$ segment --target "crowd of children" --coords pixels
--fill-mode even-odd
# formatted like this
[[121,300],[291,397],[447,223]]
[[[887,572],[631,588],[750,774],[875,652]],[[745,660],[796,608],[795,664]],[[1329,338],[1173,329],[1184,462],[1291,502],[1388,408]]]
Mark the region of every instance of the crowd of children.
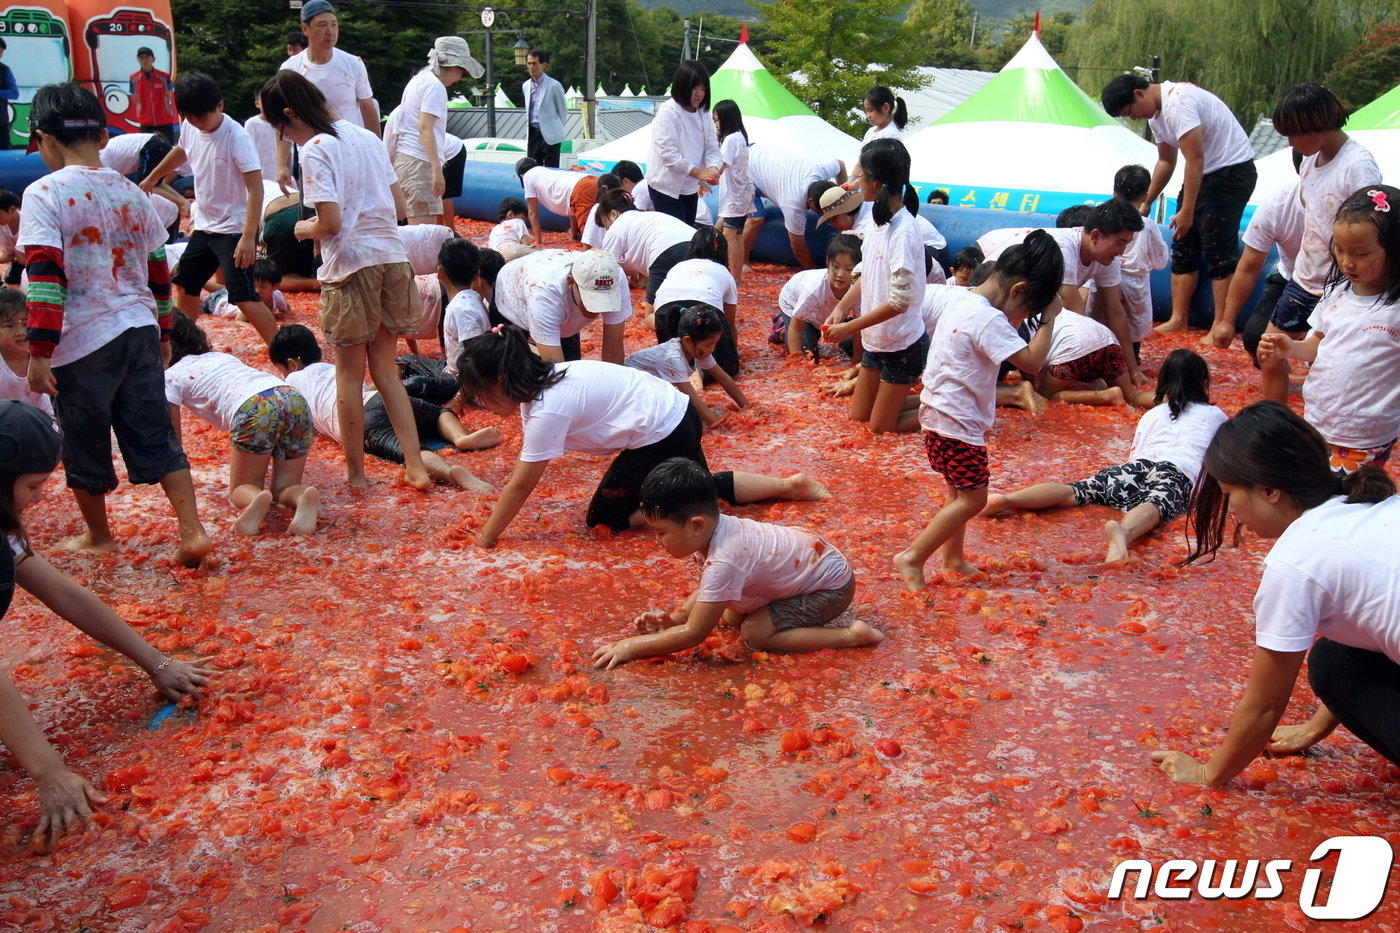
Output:
[[[248,132],[224,114],[220,87],[207,75],[182,75],[173,88],[182,134],[168,151],[139,148],[140,189],[100,161],[105,125],[98,100],[77,85],[46,86],[33,99],[33,133],[50,173],[26,189],[13,257],[24,264],[28,291],[0,295],[0,524],[12,544],[0,554],[0,582],[65,595],[63,616],[144,667],[167,696],[196,692],[208,672],[156,654],[97,600],[30,552],[19,518],[59,459],[88,529],[78,547],[114,550],[103,497],[117,486],[109,435],[115,432],[132,483],[160,482],[178,518],[177,562],[196,566],[211,550],[180,441],[181,407],[229,433],[231,530],[257,535],[274,504],[290,510],[289,534],[317,531],[321,494],[302,480],[315,432],[341,444],[347,484],[366,487],[365,453],[403,466],[404,481],[422,491],[435,481],[488,495],[498,490],[432,449],[483,450],[503,441],[497,428],[466,429],[464,407],[520,418],[521,448],[476,540],[495,547],[534,494],[551,461],[569,451],[611,457],[583,521],[615,531],[649,526],[669,555],[701,559],[700,583],[679,610],[642,612],[637,634],[596,649],[598,667],[689,649],[728,618],[759,651],[875,646],[884,634],[852,615],[856,577],[842,553],[811,533],[722,514],[718,503],[825,499],[828,489],[812,476],[710,470],[701,437],[725,417],[703,394],[711,379],[742,409],[739,285],[765,197],[780,206],[798,263],[811,264],[803,232],[812,208],[837,227],[820,268],[796,272],[778,295],[772,341],[798,359],[849,353],[849,419],[872,433],[920,431],[929,466],[947,482],[942,506],[914,540],[892,557],[893,575],[909,590],[923,589],[932,555],[946,576],[977,573],[963,546],[971,519],[1010,511],[1105,505],[1123,513],[1105,524],[1108,563],[1128,562],[1132,542],[1194,507],[1198,559],[1217,550],[1226,513],[1279,544],[1260,589],[1259,649],[1275,661],[1272,678],[1241,701],[1252,712],[1207,767],[1174,752],[1159,757],[1174,778],[1224,783],[1271,739],[1280,751],[1315,743],[1340,721],[1396,761],[1395,716],[1340,682],[1326,686],[1330,710],[1304,733],[1276,735],[1261,706],[1291,690],[1305,651],[1364,652],[1377,680],[1395,682],[1400,617],[1377,622],[1357,603],[1306,614],[1297,598],[1343,578],[1335,555],[1306,554],[1305,534],[1374,536],[1370,559],[1383,562],[1396,508],[1382,471],[1400,431],[1400,191],[1381,184],[1373,160],[1341,131],[1340,104],[1316,84],[1290,90],[1274,120],[1303,156],[1298,187],[1251,224],[1245,260],[1254,278],[1270,245],[1283,244],[1293,274],[1256,338],[1265,396],[1285,394],[1288,359],[1312,364],[1302,387],[1306,421],[1265,402],[1231,420],[1210,402],[1206,360],[1181,348],[1165,357],[1151,393],[1142,352],[1152,316],[1146,277],[1168,261],[1164,235],[1138,208],[1162,186],[1143,166],[1127,166],[1113,179],[1116,197],[1063,218],[1059,228],[994,230],[950,259],[943,238],[923,219],[902,134],[906,105],[882,86],[863,99],[871,128],[853,171],[751,144],[735,102],[717,102],[709,134],[707,73],[685,63],[683,125],[713,142],[672,193],[653,192],[682,215],[644,209],[645,178],[630,162],[601,177],[517,163],[523,198],[505,198],[485,249],[433,223],[402,234],[400,219],[436,220],[440,173],[407,206],[384,144],[294,69],[281,70],[258,91],[261,119],[298,150],[295,239],[317,244],[320,331],[335,353],[330,365],[309,328],[276,322],[286,308],[276,265],[256,258],[261,218],[278,203]],[[988,439],[999,402],[1041,411],[1046,400],[1143,407],[1129,459],[1083,479],[994,494]],[[7,682],[0,678],[0,738],[40,780],[44,834],[82,821],[96,792],[61,766]],[[189,237],[172,278],[165,256],[166,226],[148,198],[187,158],[195,173]],[[206,309],[248,321],[266,343],[277,376],[213,349],[197,322],[203,293]],[[398,340],[435,335],[444,353],[407,387],[400,376]],[[634,313],[628,280],[644,285],[657,344],[625,351],[624,326]],[[540,207],[566,217],[579,249],[545,248]],[[719,187],[719,226],[688,223],[708,185]],[[582,360],[582,332],[601,317],[600,360]],[[1136,87],[1124,113],[1176,104]],[[1271,444],[1298,455],[1297,475],[1281,480]],[[1217,325],[1249,294],[1230,285]]]

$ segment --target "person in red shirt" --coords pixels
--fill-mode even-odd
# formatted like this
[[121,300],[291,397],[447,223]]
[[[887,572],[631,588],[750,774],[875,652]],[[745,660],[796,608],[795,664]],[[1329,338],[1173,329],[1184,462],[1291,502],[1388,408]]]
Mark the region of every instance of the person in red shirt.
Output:
[[171,78],[169,74],[154,68],[155,56],[151,48],[143,47],[137,51],[139,70],[130,75],[131,96],[134,104],[134,117],[142,132],[157,132],[173,145],[175,141],[174,128],[177,121],[173,107]]

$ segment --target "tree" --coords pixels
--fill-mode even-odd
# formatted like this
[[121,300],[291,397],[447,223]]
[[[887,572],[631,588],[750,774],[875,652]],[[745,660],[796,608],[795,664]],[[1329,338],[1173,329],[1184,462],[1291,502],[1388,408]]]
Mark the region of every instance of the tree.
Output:
[[1400,22],[1394,21],[1380,24],[1373,28],[1363,41],[1340,56],[1323,81],[1343,102],[1350,111],[1359,108],[1400,84]]
[[869,87],[880,83],[897,90],[913,91],[926,82],[917,69],[920,51],[901,21],[904,0],[845,0],[836,4],[825,0],[773,0],[758,4],[763,24],[772,32],[770,69],[779,81],[829,123],[860,136],[865,122],[859,116],[859,104]]
[[916,45],[921,48],[920,65],[949,68],[977,68],[977,58],[971,42],[975,11],[969,0],[915,0],[908,13],[906,27]]
[[[1023,46],[1035,29],[1035,14],[1025,13],[1012,18],[1001,28],[999,42],[978,52],[980,67],[988,71],[999,71]],[[1040,39],[1049,54],[1058,61],[1064,54],[1075,22],[1074,13],[1060,12],[1041,19]]]

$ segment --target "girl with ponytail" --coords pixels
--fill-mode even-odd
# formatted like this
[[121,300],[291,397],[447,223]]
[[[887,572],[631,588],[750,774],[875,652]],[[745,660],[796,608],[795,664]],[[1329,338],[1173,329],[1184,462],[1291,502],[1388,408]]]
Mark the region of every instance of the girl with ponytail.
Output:
[[866,92],[862,102],[863,109],[870,127],[862,141],[867,144],[879,138],[901,139],[903,130],[908,122],[907,108],[902,98],[896,96],[888,87],[877,85]]
[[[905,401],[924,366],[930,344],[920,311],[926,283],[924,250],[915,221],[919,205],[917,193],[909,183],[910,155],[902,143],[894,139],[879,139],[865,146],[860,157],[862,198],[871,203],[876,226],[863,245],[862,275],[848,295],[827,320],[825,340],[836,345],[858,334],[863,353],[850,407],[850,419],[868,423],[871,432],[912,431],[919,425],[914,410],[905,410]],[[842,322],[844,307],[859,301],[862,314],[852,320]]]
[[[944,477],[949,488],[943,507],[908,548],[894,557],[894,564],[908,590],[925,588],[924,565],[937,549],[943,548],[942,568],[945,573],[968,574],[977,572],[963,557],[965,524],[987,506],[990,475],[985,433],[993,423],[1000,366],[1004,361],[1027,373],[1039,372],[1048,354],[1060,305],[1059,290],[1063,275],[1063,255],[1056,240],[1044,230],[1032,230],[1023,243],[1005,249],[988,279],[971,289],[941,289],[933,346],[925,369],[918,417],[930,466]],[[1028,345],[1015,329],[1028,319],[1041,321]]]
[[[1194,506],[1195,548],[1187,562],[1212,557],[1222,544],[1227,517],[1235,516],[1237,540],[1245,527],[1262,537],[1274,539],[1254,601],[1256,644],[1249,680],[1223,743],[1206,764],[1183,752],[1158,751],[1152,757],[1174,781],[1220,786],[1228,782],[1262,752],[1289,753],[1309,748],[1342,725],[1393,763],[1400,764],[1400,550],[1394,546],[1400,526],[1400,504],[1393,481],[1378,465],[1365,465],[1340,480],[1332,471],[1328,444],[1317,430],[1280,403],[1265,400],[1246,407],[1219,428],[1205,454],[1203,479]],[[1321,704],[1307,723],[1279,726],[1306,656],[1310,685]]]
[[[521,509],[554,458],[570,450],[601,456],[615,455],[589,505],[585,521],[591,527],[602,525],[615,532],[643,524],[639,510],[641,484],[653,467],[671,457],[684,457],[708,469],[701,445],[702,419],[685,395],[654,375],[635,368],[588,360],[554,363],[533,353],[526,331],[510,325],[500,325],[464,343],[457,364],[462,397],[468,405],[504,416],[519,413],[523,427],[520,453],[512,473],[477,539],[482,547],[492,547]],[[801,473],[783,479],[751,473],[728,471],[712,474],[720,497],[735,505],[766,499],[809,500],[828,497],[825,486]]]

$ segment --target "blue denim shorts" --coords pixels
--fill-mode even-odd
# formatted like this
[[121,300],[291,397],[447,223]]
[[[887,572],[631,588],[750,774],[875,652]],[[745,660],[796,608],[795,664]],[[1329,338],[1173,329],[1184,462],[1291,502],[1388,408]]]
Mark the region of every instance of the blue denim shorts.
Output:
[[1273,310],[1270,321],[1277,329],[1290,333],[1296,333],[1308,330],[1309,317],[1321,297],[1312,294],[1293,281],[1289,281]]
[[904,350],[886,352],[864,351],[860,365],[864,368],[879,370],[881,382],[899,385],[911,385],[919,381],[923,373],[930,344],[930,337],[926,333]]

